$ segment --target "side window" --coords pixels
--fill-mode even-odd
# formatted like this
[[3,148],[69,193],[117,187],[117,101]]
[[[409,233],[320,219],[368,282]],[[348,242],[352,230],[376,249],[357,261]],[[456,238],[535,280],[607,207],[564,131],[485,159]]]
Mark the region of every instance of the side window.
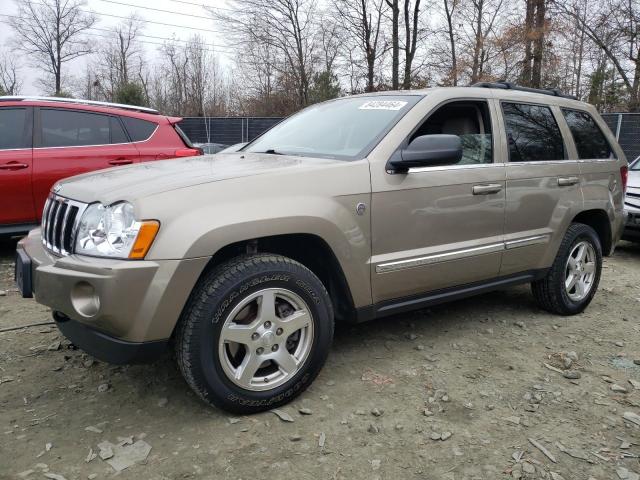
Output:
[[110,117],[111,139],[110,143],[115,144],[126,143],[130,142],[126,134],[120,121],[117,117]]
[[140,142],[148,139],[157,127],[156,123],[151,122],[135,118],[122,116],[121,118],[129,134],[129,136],[133,142]]
[[563,160],[565,156],[563,139],[557,123],[550,108],[546,106],[503,102],[502,106],[509,149],[509,162],[547,161]]
[[30,129],[28,129],[26,124],[27,112],[26,108],[0,108],[0,150],[6,149],[31,148],[31,140],[29,134]]
[[42,147],[80,146],[101,145],[110,144],[110,116],[69,110],[47,109],[41,109],[42,141]]
[[563,114],[571,132],[578,152],[579,159],[608,159],[613,156],[613,152],[606,138],[592,117],[588,113],[569,109],[562,109]]
[[489,109],[486,101],[462,101],[448,103],[442,106],[429,116],[412,136],[410,141],[419,136],[438,134],[447,134],[460,136],[463,152],[459,165],[493,163],[493,146],[492,133]]

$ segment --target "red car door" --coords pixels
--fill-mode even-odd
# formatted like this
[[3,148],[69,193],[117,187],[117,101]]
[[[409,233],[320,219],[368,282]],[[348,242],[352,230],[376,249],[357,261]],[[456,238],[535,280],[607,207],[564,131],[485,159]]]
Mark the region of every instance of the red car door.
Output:
[[21,225],[36,223],[36,218],[32,193],[32,117],[33,109],[29,107],[8,106],[0,108],[0,231],[10,229],[10,225]]
[[33,183],[35,207],[40,215],[49,191],[56,181],[85,172],[134,163],[139,160],[139,152],[129,141],[118,116],[64,108],[39,107],[36,111],[36,131],[33,164]]

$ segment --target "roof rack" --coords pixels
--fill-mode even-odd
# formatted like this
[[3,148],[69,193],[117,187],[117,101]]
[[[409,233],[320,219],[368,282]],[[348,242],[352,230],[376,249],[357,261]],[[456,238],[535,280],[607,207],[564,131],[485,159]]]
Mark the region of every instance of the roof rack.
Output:
[[577,100],[576,96],[565,94],[558,89],[542,89],[520,86],[510,82],[502,81],[497,81],[495,82],[480,82],[472,84],[471,87],[489,88],[522,91],[533,93],[555,96]]
[[106,102],[77,99],[58,97],[34,96],[0,96],[0,102],[5,101],[39,101],[56,102],[98,106],[123,109],[152,114],[159,114],[159,111],[151,108],[139,106]]

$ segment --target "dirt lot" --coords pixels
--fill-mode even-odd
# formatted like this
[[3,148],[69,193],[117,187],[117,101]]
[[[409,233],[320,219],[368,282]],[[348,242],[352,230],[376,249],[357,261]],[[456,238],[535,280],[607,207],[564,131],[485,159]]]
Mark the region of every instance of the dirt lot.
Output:
[[[640,393],[629,380],[640,383],[640,367],[632,361],[640,358],[640,246],[622,244],[614,257],[606,260],[600,291],[586,313],[569,319],[549,315],[536,308],[527,287],[510,289],[374,323],[338,328],[329,361],[311,389],[284,409],[294,421],[287,423],[272,413],[237,418],[203,405],[189,390],[170,358],[148,366],[116,367],[94,361],[60,337],[54,326],[33,327],[0,334],[0,478],[76,479],[117,477],[124,479],[255,478],[336,479],[494,479],[498,478],[593,479],[639,478],[640,427],[622,417],[627,412],[640,413]],[[48,320],[48,310],[20,297],[12,285],[12,245],[0,249],[0,304],[0,328]],[[141,439],[152,447],[145,461],[119,472],[99,457],[86,461],[104,440],[125,445],[117,453]],[[568,379],[562,373],[574,354],[578,356],[567,371],[580,373],[580,379]]]

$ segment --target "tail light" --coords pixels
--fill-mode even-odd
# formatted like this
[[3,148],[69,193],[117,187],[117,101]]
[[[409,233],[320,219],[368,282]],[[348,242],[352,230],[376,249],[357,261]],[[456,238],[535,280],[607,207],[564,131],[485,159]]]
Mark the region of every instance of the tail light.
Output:
[[174,154],[175,158],[203,155],[203,151],[201,149],[197,148],[187,148],[185,149],[180,149],[175,151]]
[[627,193],[626,192],[628,180],[628,166],[626,165],[621,167],[620,168],[621,180],[622,182],[623,192]]

